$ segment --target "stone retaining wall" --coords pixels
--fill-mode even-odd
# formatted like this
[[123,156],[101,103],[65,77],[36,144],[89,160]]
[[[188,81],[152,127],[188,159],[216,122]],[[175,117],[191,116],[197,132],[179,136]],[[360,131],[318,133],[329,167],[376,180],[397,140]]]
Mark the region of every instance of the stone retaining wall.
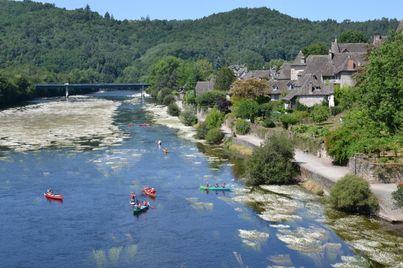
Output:
[[399,164],[388,164],[376,163],[360,155],[351,158],[348,163],[348,166],[352,173],[358,175],[366,180],[370,183],[393,183],[402,182],[403,165]]

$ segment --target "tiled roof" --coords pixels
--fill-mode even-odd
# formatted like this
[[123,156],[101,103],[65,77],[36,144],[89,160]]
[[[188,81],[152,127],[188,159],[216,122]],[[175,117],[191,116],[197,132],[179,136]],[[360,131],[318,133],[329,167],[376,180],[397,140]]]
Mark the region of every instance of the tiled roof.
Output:
[[291,67],[289,63],[284,63],[280,69],[279,74],[276,79],[287,80],[291,79]]
[[300,65],[304,66],[305,64],[305,57],[302,51],[299,51],[299,52],[294,60],[291,64],[291,65],[296,66],[300,66]]
[[288,95],[282,99],[288,101],[295,97],[300,96],[327,96],[333,94],[334,90],[332,84],[326,85],[322,82],[321,78],[316,76],[315,74],[309,74],[305,73],[295,84],[295,89],[291,91]]
[[351,53],[355,52],[362,53],[367,53],[369,48],[369,44],[365,43],[338,43],[336,39],[331,45],[331,52],[334,53]]
[[245,79],[256,78],[261,79],[268,79],[268,80],[275,75],[275,71],[273,70],[251,70],[253,71],[249,71],[240,78]]

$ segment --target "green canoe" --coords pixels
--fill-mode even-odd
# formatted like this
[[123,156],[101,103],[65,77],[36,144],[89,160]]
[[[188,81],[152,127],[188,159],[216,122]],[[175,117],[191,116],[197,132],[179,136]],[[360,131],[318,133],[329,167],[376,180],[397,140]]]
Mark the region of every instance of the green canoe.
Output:
[[231,189],[226,187],[220,187],[210,186],[208,187],[204,185],[201,185],[200,188],[200,190],[208,191],[206,190],[215,191],[231,191]]
[[136,215],[137,215],[148,210],[149,209],[149,205],[145,206],[141,206],[140,208],[136,206],[133,210],[133,214]]

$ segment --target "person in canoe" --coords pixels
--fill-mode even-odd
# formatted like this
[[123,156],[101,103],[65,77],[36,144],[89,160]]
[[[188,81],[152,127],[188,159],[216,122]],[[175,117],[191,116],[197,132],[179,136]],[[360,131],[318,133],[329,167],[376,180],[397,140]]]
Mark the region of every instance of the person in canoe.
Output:
[[219,184],[217,182],[214,186],[214,187],[219,188]]
[[163,148],[163,152],[166,156],[168,153],[168,149],[167,148]]
[[223,183],[221,187],[224,188],[226,187],[226,183]]
[[50,188],[48,188],[46,193],[49,194],[53,194],[53,190]]
[[136,201],[136,196],[134,192],[131,192],[130,195],[130,202],[135,203]]

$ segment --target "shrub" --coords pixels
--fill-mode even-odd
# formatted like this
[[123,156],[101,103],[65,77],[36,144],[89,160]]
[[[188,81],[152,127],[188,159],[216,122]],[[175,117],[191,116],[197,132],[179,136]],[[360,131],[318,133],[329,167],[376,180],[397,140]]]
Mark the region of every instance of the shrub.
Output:
[[305,105],[300,103],[301,102],[297,102],[296,109],[298,111],[309,111],[309,107]]
[[300,122],[300,120],[298,116],[294,113],[290,113],[288,114],[284,114],[279,117],[280,120],[282,124],[285,129],[288,129],[289,125],[294,125]]
[[255,117],[259,115],[259,105],[256,101],[249,99],[243,99],[236,102],[233,107],[234,109],[235,116],[244,119],[250,119],[253,123],[255,118]]
[[261,125],[264,127],[268,128],[272,128],[276,127],[275,123],[269,118],[265,118],[267,119],[264,119]]
[[194,91],[192,90],[185,92],[184,100],[186,104],[190,104],[192,105],[196,104],[196,96]]
[[170,94],[170,95],[165,96],[163,99],[162,104],[167,106],[174,102],[175,102],[175,98],[174,96]]
[[226,102],[226,96],[225,92],[213,90],[214,91],[209,91],[197,96],[195,100],[196,104],[201,107],[209,107],[211,108],[215,106],[221,105],[221,104]]
[[353,175],[346,175],[334,185],[331,189],[329,200],[332,207],[336,209],[341,211],[357,213],[366,214],[372,214],[376,212],[379,206],[376,197],[372,193],[369,186],[368,182],[361,178],[357,176]]
[[187,126],[192,126],[196,124],[198,120],[197,119],[196,115],[193,112],[189,111],[185,111],[180,114],[180,119],[183,124]]
[[163,104],[163,101],[165,97],[171,94],[172,90],[168,88],[164,88],[157,92],[156,102],[160,104]]
[[247,183],[249,185],[255,186],[263,184],[289,184],[294,182],[294,178],[297,174],[297,169],[293,162],[293,146],[290,140],[283,136],[274,135],[262,146],[254,150],[253,155],[246,161]]
[[205,139],[207,133],[209,129],[208,130],[206,123],[204,122],[200,122],[202,123],[199,123],[196,129],[196,132],[195,137],[198,139]]
[[343,111],[342,107],[338,106],[333,106],[335,107],[331,107],[330,110],[332,115],[334,116],[342,112]]
[[403,185],[399,184],[401,185],[398,185],[398,189],[392,193],[392,196],[395,201],[397,206],[399,207],[403,207]]
[[314,122],[319,123],[326,121],[329,117],[330,116],[330,112],[328,107],[324,105],[314,105],[310,113],[310,116]]
[[176,103],[172,103],[168,105],[168,114],[172,116],[179,116],[180,112],[180,110]]
[[267,118],[271,116],[271,113],[273,108],[271,102],[269,102],[261,104],[259,108],[259,112],[260,116]]
[[217,144],[221,143],[224,137],[224,133],[219,129],[221,128],[213,128],[208,131],[205,137],[207,143],[212,144]]
[[208,129],[219,128],[224,121],[224,114],[219,111],[218,109],[214,108],[213,108],[206,117],[205,122]]
[[235,130],[237,134],[244,135],[248,133],[250,129],[250,123],[242,119],[240,119],[238,118],[235,122]]

